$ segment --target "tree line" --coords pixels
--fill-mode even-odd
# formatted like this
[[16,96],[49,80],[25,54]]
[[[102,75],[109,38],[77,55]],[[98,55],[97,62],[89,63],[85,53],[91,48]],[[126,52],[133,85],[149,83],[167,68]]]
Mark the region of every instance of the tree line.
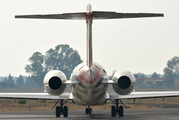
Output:
[[76,66],[82,62],[81,58],[77,51],[72,48],[68,45],[64,44],[66,45],[57,45],[53,50],[52,48],[47,51],[46,52],[44,56],[42,53],[38,52],[33,53],[33,54],[29,59],[30,64],[26,65],[25,68],[26,72],[30,74],[33,81],[37,83],[40,87],[43,87],[43,79],[46,73],[52,70],[59,70],[63,72],[66,75],[67,79],[70,79],[70,76],[73,70]]
[[174,87],[174,82],[175,80],[179,80],[179,57],[176,56],[174,57],[169,60],[168,59],[167,65],[164,69],[163,71],[164,73],[164,77],[165,85],[169,87]]
[[3,89],[17,87],[38,87],[37,84],[33,81],[32,81],[30,76],[27,77],[27,76],[18,75],[20,76],[18,77],[11,76],[11,74],[9,74],[8,77],[1,77],[0,85],[0,89]]
[[[165,73],[163,75],[157,74],[155,71],[152,75],[151,78],[160,78],[158,77],[163,76],[164,80],[163,82],[163,86],[169,87],[170,88],[174,88],[175,86],[175,80],[179,80],[179,57],[175,56],[174,57],[167,61],[166,67],[163,69],[163,73]],[[133,75],[137,78],[145,78],[146,76],[146,75],[142,73],[137,73],[139,74],[135,74]]]
[[149,75],[142,73],[136,73],[134,74],[135,78],[160,78],[164,76],[160,74],[157,74],[155,71],[154,73]]
[[[6,79],[5,77],[3,82],[0,82],[0,85],[7,84],[7,82],[9,86],[17,85],[22,86],[26,84],[29,82],[28,84],[37,83],[35,84],[43,88],[43,80],[46,73],[51,70],[61,70],[67,77],[67,79],[70,79],[70,74],[71,76],[72,71],[76,66],[82,62],[81,58],[78,52],[72,48],[68,45],[64,44],[65,45],[61,44],[62,45],[57,45],[53,50],[52,48],[46,51],[45,55],[39,52],[34,52],[30,58],[28,60],[29,62],[30,63],[25,66],[26,73],[28,73],[31,75],[28,77],[26,77],[26,82],[23,82],[24,77],[20,75],[16,80],[16,83],[14,83],[14,79],[13,81],[10,74]],[[164,85],[170,87],[174,87],[174,82],[175,80],[179,80],[179,57],[175,56],[167,62],[167,66],[165,67],[163,71],[165,73],[162,75],[158,74],[155,72],[149,77],[153,78],[159,78],[162,76],[164,79]],[[133,75],[137,78],[144,78],[148,75],[146,75],[142,73],[138,73]],[[113,73],[115,72],[114,70]]]

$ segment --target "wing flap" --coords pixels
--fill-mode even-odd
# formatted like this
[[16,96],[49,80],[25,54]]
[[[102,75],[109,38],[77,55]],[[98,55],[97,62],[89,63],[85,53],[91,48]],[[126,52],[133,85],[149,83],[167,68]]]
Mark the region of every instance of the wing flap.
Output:
[[117,93],[113,92],[109,92],[110,99],[140,99],[151,98],[155,98],[170,97],[178,97],[179,95],[179,91],[163,91],[159,92],[132,92],[131,94],[127,95],[118,95]]

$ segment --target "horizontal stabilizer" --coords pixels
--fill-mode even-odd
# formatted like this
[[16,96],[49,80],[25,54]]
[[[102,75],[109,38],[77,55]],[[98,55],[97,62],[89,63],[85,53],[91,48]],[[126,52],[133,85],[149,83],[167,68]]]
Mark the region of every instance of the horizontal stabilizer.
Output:
[[86,13],[85,12],[83,13],[71,13],[57,14],[46,14],[48,15],[44,14],[43,16],[43,14],[35,15],[16,15],[15,18],[28,18],[43,19],[78,19],[76,20],[80,19],[84,19],[85,21],[86,17]]
[[[126,18],[130,18],[147,17],[161,17],[165,16],[163,14],[151,13],[122,13],[110,12],[96,11],[92,11],[92,15],[91,13],[92,19],[113,19]],[[85,20],[87,16],[87,13],[85,12],[81,12],[83,13],[72,13],[56,14],[47,14],[31,15],[16,15],[15,18],[27,18],[44,19],[66,19]]]
[[91,14],[93,14],[93,19],[110,19],[125,18],[131,18],[146,17],[163,17],[164,15],[163,14],[153,13],[123,13],[109,12],[95,11]]

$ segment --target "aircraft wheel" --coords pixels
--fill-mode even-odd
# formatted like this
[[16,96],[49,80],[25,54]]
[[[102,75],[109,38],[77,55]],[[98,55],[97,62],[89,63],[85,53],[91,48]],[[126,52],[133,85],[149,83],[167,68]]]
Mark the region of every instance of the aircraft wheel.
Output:
[[91,116],[92,112],[92,108],[89,108],[88,111],[88,112]]
[[119,117],[123,117],[123,106],[120,106],[119,109]]
[[66,106],[64,106],[64,117],[68,117],[68,107]]
[[58,105],[56,108],[56,117],[60,117],[60,111],[61,113],[60,108]]
[[88,114],[88,108],[86,108],[85,113]]
[[116,113],[115,106],[111,106],[111,116],[114,117],[116,116]]

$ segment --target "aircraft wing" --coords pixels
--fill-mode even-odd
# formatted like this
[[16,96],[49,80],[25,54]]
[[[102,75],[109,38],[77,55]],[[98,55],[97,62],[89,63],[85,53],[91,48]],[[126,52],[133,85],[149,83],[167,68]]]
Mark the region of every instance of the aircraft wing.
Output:
[[[0,98],[15,99],[26,99],[41,100],[67,100],[72,98],[70,98],[71,92],[65,92],[62,94],[58,96],[52,96],[45,92],[41,93],[0,93]],[[63,84],[69,85],[73,84],[77,84],[79,82],[73,81],[68,80],[64,83]]]
[[155,91],[151,92],[132,92],[131,94],[127,95],[118,95],[118,94],[114,92],[110,92],[108,93],[111,100],[112,99],[138,99],[153,98],[157,98],[172,97],[178,97],[179,95],[179,91],[164,91],[158,92],[160,91],[154,92]]
[[15,99],[26,99],[41,100],[39,99],[44,100],[58,100],[62,99],[64,100],[71,99],[69,98],[71,93],[64,93],[59,96],[52,96],[47,93],[0,93],[0,98]]

